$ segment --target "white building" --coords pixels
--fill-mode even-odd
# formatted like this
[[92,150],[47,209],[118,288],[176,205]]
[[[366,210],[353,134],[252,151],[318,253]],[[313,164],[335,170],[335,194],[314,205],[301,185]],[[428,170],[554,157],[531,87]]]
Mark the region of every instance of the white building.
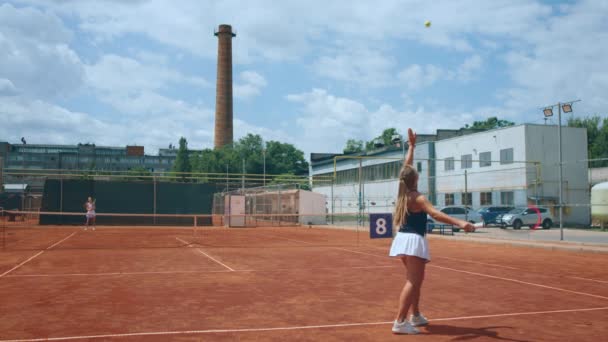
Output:
[[[391,212],[398,190],[398,174],[403,164],[404,150],[400,147],[389,146],[367,154],[361,153],[350,155],[329,155],[324,158],[313,159],[311,163],[312,176],[331,177],[335,174],[334,181],[313,182],[313,192],[326,194],[329,213],[357,213],[361,211],[368,212]],[[434,164],[428,162],[432,158],[434,149],[432,141],[418,143],[415,152],[415,165],[420,175],[419,184],[419,190],[426,193],[434,193],[434,186],[429,180]]]
[[[475,207],[486,205],[507,205],[522,206],[533,204],[555,207],[558,201],[558,143],[557,126],[524,124],[481,132],[439,130],[435,136],[427,135],[426,141],[419,141],[415,152],[414,163],[420,173],[419,188],[437,206],[466,204]],[[311,176],[335,176],[332,182],[313,182],[313,191],[327,195],[327,209],[328,213],[392,212],[398,189],[398,173],[403,161],[403,151],[399,148],[389,147],[365,154],[344,155],[326,155],[319,158],[311,158]],[[587,162],[580,161],[587,159],[587,144],[586,129],[562,126],[563,185],[564,223],[588,224],[590,219],[588,173]],[[556,222],[558,218],[558,210],[553,210]]]
[[[507,205],[524,206],[533,204],[551,206],[556,222],[558,218],[559,178],[558,137],[557,126],[525,124],[436,141],[437,171],[437,205],[464,204],[476,207],[487,205]],[[565,223],[588,224],[590,219],[589,200],[589,192],[587,160],[587,137],[585,128],[562,127],[563,195]]]

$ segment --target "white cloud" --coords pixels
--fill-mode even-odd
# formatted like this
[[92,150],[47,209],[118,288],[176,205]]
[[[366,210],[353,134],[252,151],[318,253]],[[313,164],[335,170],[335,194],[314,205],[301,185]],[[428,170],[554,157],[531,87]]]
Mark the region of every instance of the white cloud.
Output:
[[253,71],[244,71],[240,73],[240,81],[234,84],[233,90],[235,98],[242,99],[248,99],[260,95],[263,88],[267,86],[267,82],[265,78],[257,72]]
[[16,8],[9,4],[2,4],[0,8],[0,76],[10,81],[23,95],[48,99],[60,96],[70,96],[82,86],[84,72],[82,64],[78,56],[68,45],[72,35],[64,26],[60,19],[53,14],[30,8]]
[[417,90],[428,87],[441,80],[454,80],[462,82],[467,82],[475,78],[478,71],[482,68],[483,60],[479,55],[473,55],[468,57],[454,70],[450,70],[434,65],[428,64],[423,66],[416,64],[411,65],[398,73],[397,77],[409,90]]
[[608,101],[605,95],[608,88],[608,66],[600,56],[608,55],[608,45],[601,43],[608,41],[608,31],[605,24],[608,13],[608,2],[582,1],[567,7],[568,11],[558,17],[547,18],[546,29],[536,31],[527,37],[532,48],[513,49],[505,58],[509,73],[514,84],[502,93],[507,107],[527,111],[532,111],[537,115],[541,115],[538,107],[557,102],[578,99],[584,100],[575,105],[575,115],[585,115],[597,113],[605,115]]
[[482,67],[483,63],[483,59],[478,55],[474,55],[467,58],[457,69],[454,76],[457,80],[464,81],[468,81],[475,78],[475,73],[479,71]]
[[322,77],[356,84],[365,88],[370,88],[386,86],[394,83],[391,79],[391,72],[396,63],[394,59],[385,53],[377,49],[363,48],[352,48],[346,50],[342,49],[333,56],[321,56],[314,62],[312,67],[316,74]]
[[107,117],[99,118],[91,114],[71,111],[65,108],[39,100],[25,100],[14,97],[3,99],[0,109],[0,116],[5,120],[0,127],[0,136],[10,142],[17,142],[24,135],[29,143],[54,144],[76,144],[80,142],[93,142],[98,145],[123,146],[130,144],[139,144],[145,146],[147,154],[156,154],[158,148],[166,146],[170,143],[176,143],[180,136],[186,136],[193,148],[212,146],[213,132],[211,118],[204,119],[193,117],[188,113],[180,113],[173,115],[166,115],[162,114],[150,115],[144,120],[134,117]]
[[314,89],[309,92],[288,95],[286,100],[300,104],[300,112],[296,122],[300,132],[295,137],[301,142],[299,146],[307,153],[314,152],[341,152],[347,139],[353,138],[367,141],[380,134],[385,128],[394,127],[403,133],[408,128],[412,128],[421,133],[433,134],[437,128],[458,128],[478,117],[472,113],[465,113],[451,112],[434,109],[430,110],[420,106],[409,108],[397,109],[387,104],[380,105],[376,108],[369,108],[360,102],[347,98],[335,96],[322,89]]
[[398,79],[404,83],[409,89],[414,90],[419,89],[430,86],[440,79],[445,76],[446,72],[440,68],[436,66],[432,65],[421,66],[417,64],[414,64],[398,73]]
[[[244,1],[232,0],[217,2],[202,2],[194,0],[185,0],[175,4],[160,0],[144,1],[97,1],[53,2],[30,0],[29,2],[63,13],[75,15],[80,19],[80,28],[104,40],[110,40],[132,33],[141,34],[153,40],[200,55],[214,57],[216,44],[212,33],[219,23],[232,23],[237,34],[235,41],[236,64],[261,58],[274,60],[297,59],[316,49],[324,36],[333,36],[330,42],[341,40],[347,44],[358,41],[374,43],[387,39],[406,39],[455,50],[468,51],[472,49],[471,34],[487,37],[514,37],[518,39],[541,25],[551,10],[549,6],[525,0],[501,0],[482,2],[476,0],[442,1],[411,0],[407,2],[392,0],[378,2],[354,1],[345,6],[343,2],[331,2],[316,0],[305,2]],[[433,21],[433,26],[427,30],[423,24],[426,19]]]
[[0,96],[5,96],[16,95],[18,92],[11,81],[7,79],[1,78],[0,79]]
[[136,60],[130,58],[113,55],[104,55],[97,63],[86,67],[87,80],[90,85],[105,92],[125,93],[129,94],[146,90],[158,90],[166,88],[173,84],[186,84],[201,87],[211,87],[210,83],[201,77],[186,76],[170,68],[153,64],[144,64]]

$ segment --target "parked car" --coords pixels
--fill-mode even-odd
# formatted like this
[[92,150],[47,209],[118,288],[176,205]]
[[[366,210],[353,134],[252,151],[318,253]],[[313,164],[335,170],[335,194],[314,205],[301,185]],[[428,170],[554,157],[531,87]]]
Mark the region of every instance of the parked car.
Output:
[[507,213],[515,208],[511,206],[486,206],[488,207],[483,207],[478,210],[478,213],[482,216],[483,222],[487,225],[500,224],[500,222],[496,220],[499,215]]
[[505,214],[499,215],[498,218],[501,228],[505,228],[510,226],[516,229],[520,229],[524,225],[533,228],[537,225],[541,225],[543,229],[550,229],[553,224],[553,218],[550,212],[547,208],[538,208],[518,207]]
[[[450,216],[473,223],[483,222],[482,216],[476,211],[472,208],[467,206],[447,206],[439,209],[442,212]],[[431,232],[434,227],[435,223],[430,214],[427,218],[427,231]],[[454,226],[452,231],[456,232],[461,231],[459,227]]]

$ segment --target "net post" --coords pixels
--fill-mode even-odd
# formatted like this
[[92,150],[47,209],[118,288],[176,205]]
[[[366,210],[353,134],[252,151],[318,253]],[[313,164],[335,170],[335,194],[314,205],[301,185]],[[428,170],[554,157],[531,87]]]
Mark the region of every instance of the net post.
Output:
[[197,216],[195,215],[193,216],[194,220],[193,235],[193,236],[196,240],[198,231],[197,228],[198,227],[197,220]]
[[3,192],[3,187],[4,181],[3,177],[4,161],[3,157],[0,156],[0,193]]
[[1,206],[0,209],[0,220],[2,220],[2,249],[5,250],[6,238],[6,225],[4,209]]

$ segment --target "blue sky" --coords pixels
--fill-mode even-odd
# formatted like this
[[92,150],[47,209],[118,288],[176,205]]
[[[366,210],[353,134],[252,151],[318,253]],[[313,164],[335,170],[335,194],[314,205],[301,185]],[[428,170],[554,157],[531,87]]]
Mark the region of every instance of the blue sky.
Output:
[[[608,65],[604,61],[608,51],[608,1],[489,1],[471,0],[449,1],[205,1],[40,1],[24,1],[0,1],[0,139],[15,143],[23,136],[31,143],[75,144],[89,141],[101,145],[143,144],[150,155],[186,136],[192,149],[207,148],[213,145],[217,41],[212,32],[221,24],[231,24],[238,35],[233,41],[235,138],[254,132],[267,140],[286,141],[307,152],[340,152],[348,138],[369,140],[391,126],[403,132],[410,126],[421,133],[432,133],[439,128],[461,128],[464,124],[494,116],[520,123],[544,123],[540,106],[579,98],[574,115],[583,117],[597,113],[606,118],[608,103]],[[432,22],[430,29],[424,26],[425,19]]]

